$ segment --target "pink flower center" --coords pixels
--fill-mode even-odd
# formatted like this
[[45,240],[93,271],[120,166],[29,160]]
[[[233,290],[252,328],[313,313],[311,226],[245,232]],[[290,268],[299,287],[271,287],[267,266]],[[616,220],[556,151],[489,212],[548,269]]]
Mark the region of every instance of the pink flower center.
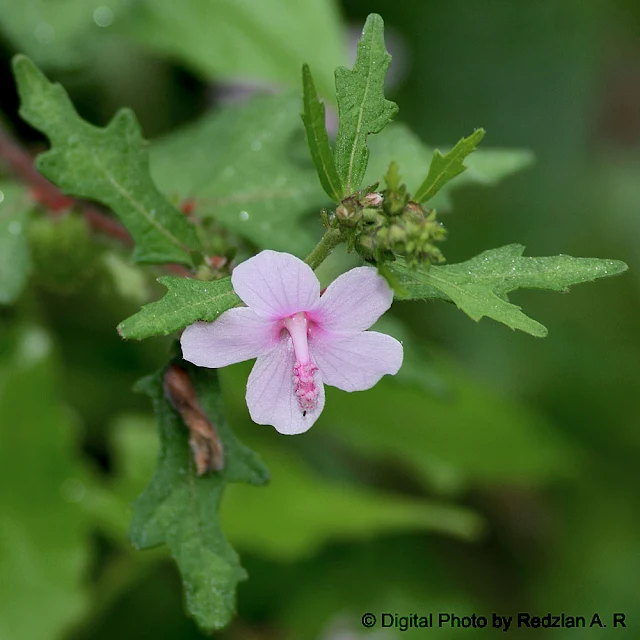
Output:
[[309,353],[308,340],[308,334],[309,322],[304,312],[298,312],[284,320],[284,325],[292,339],[296,360],[293,369],[293,379],[294,391],[304,415],[317,405],[319,392],[314,380],[314,374],[317,370],[317,366],[311,362]]

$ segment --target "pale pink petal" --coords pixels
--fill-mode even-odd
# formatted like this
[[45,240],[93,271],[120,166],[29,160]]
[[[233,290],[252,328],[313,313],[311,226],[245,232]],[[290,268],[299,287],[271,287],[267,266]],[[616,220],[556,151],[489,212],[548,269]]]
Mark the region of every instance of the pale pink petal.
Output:
[[308,430],[316,421],[323,409],[325,400],[324,387],[319,370],[314,377],[319,390],[318,405],[304,414],[294,393],[293,370],[295,359],[292,342],[290,336],[283,336],[277,348],[270,353],[258,358],[250,374],[247,385],[246,400],[252,420],[258,424],[273,425],[279,433],[290,435],[302,433]]
[[393,292],[385,280],[378,274],[376,269],[371,267],[359,267],[346,272],[333,281],[321,297],[319,304],[313,314],[319,324],[326,329],[341,331],[362,331],[369,328],[384,313],[390,308],[393,298]]
[[316,305],[319,297],[319,282],[312,269],[301,260],[290,254],[266,250],[236,266],[232,273],[232,282],[234,289],[243,302],[261,316],[272,319],[282,318],[299,311],[304,311]]
[[217,368],[240,362],[263,355],[273,350],[277,346],[281,329],[278,323],[261,318],[250,309],[241,307],[227,310],[213,323],[198,322],[186,328],[181,336],[181,345],[184,359],[198,366],[213,368]]
[[394,375],[400,369],[403,359],[403,348],[401,343],[388,335],[371,331],[341,334],[325,331],[317,331],[312,333],[309,345],[313,358],[323,378],[324,383],[346,391],[357,391],[372,388],[385,374]]

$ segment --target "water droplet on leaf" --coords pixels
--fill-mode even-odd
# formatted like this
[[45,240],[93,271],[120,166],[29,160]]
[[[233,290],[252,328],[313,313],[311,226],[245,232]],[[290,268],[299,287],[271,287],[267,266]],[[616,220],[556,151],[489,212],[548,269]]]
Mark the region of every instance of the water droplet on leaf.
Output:
[[42,44],[48,44],[52,43],[55,39],[55,31],[54,27],[49,24],[44,22],[40,22],[36,27],[34,33],[36,40]]
[[79,480],[75,478],[68,478],[61,484],[60,491],[63,497],[67,502],[74,503],[80,502],[84,497],[86,493],[85,485]]
[[22,231],[22,225],[20,222],[16,221],[12,221],[8,226],[8,230],[11,235],[19,235]]
[[114,18],[114,11],[109,7],[104,5],[96,8],[93,15],[94,22],[101,27],[106,27],[110,26],[113,22]]

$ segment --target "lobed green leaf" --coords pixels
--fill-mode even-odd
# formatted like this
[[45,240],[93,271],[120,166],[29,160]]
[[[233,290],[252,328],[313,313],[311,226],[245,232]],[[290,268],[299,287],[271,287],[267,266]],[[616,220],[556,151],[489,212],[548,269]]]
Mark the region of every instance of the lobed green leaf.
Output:
[[313,249],[316,240],[304,225],[306,214],[327,204],[327,198],[320,186],[306,146],[304,128],[300,119],[300,98],[298,93],[290,93],[256,98],[240,106],[229,107],[207,115],[198,121],[151,144],[151,173],[168,196],[194,199],[196,215],[202,219],[213,219],[221,226],[240,235],[259,247],[291,252],[302,258]]
[[120,323],[117,328],[122,338],[139,340],[153,336],[170,334],[198,321],[213,321],[224,311],[238,305],[241,301],[234,291],[229,277],[215,281],[204,281],[173,276],[163,276],[157,280],[169,289],[162,299],[143,306],[140,311]]
[[[227,487],[220,511],[222,526],[226,536],[234,547],[278,560],[292,561],[314,554],[329,542],[340,540],[365,540],[395,532],[434,531],[463,540],[476,539],[483,529],[483,519],[468,508],[449,502],[421,497],[409,497],[388,491],[337,481],[314,468],[297,449],[291,449],[285,441],[271,442],[247,418],[248,444],[260,454],[270,470],[271,481],[258,491],[248,485],[236,483]],[[121,415],[110,430],[114,444],[114,477],[118,499],[127,504],[141,491],[155,468],[158,444],[152,421],[146,415]],[[126,509],[122,508],[123,518],[127,517]],[[313,505],[308,510],[302,505]],[[241,425],[234,420],[234,427]]]
[[408,293],[399,299],[421,299],[438,298],[453,302],[470,317],[477,321],[486,316],[537,337],[545,337],[548,332],[543,325],[525,315],[520,308],[508,301],[507,293],[521,288],[565,291],[572,285],[622,273],[628,268],[624,262],[597,258],[578,258],[562,255],[551,257],[523,257],[524,246],[512,244],[500,248],[486,251],[463,263],[440,266],[432,266],[426,271],[419,269],[411,270],[401,261],[394,263],[392,267],[399,277],[402,286]]
[[50,83],[29,58],[19,54],[12,61],[21,101],[20,113],[24,120],[46,135],[51,143],[51,149],[38,157],[37,166],[41,173],[56,184],[67,194],[96,200],[106,205],[116,212],[136,242],[134,260],[144,263],[191,263],[189,252],[200,247],[195,229],[180,212],[167,201],[154,184],[149,173],[148,155],[138,122],[130,110],[120,110],[106,128],[95,127],[83,120],[77,113],[64,89],[58,84]]
[[306,131],[308,144],[317,173],[325,193],[336,202],[340,201],[345,195],[336,167],[325,123],[325,106],[318,98],[309,66],[305,64],[302,71],[303,79],[303,107],[302,118]]
[[158,467],[150,483],[133,504],[133,517],[130,530],[132,544],[141,549],[167,544],[178,565],[185,586],[187,607],[200,627],[205,630],[220,629],[228,623],[235,610],[235,593],[238,582],[247,578],[236,553],[225,538],[220,526],[218,511],[223,492],[229,483],[239,482],[260,485],[268,481],[268,472],[258,456],[237,440],[224,420],[216,371],[189,367],[189,372],[201,407],[215,426],[224,446],[226,467],[221,471],[198,477],[189,444],[187,428],[163,394],[163,372],[143,379],[137,388],[152,398],[160,432],[160,451]]
[[432,199],[445,184],[466,170],[464,163],[465,158],[473,152],[486,133],[483,129],[477,129],[473,134],[466,138],[462,138],[449,153],[443,156],[439,150],[435,149],[428,174],[413,196],[414,201],[425,203]]
[[11,304],[18,298],[24,288],[30,271],[31,263],[27,232],[29,213],[29,200],[24,189],[16,185],[2,184],[0,188],[0,304]]
[[[434,156],[434,149],[423,143],[420,138],[402,123],[393,123],[369,141],[371,155],[365,178],[365,184],[372,184],[380,180],[388,168],[390,159],[396,161],[410,193],[414,194],[423,180]],[[450,195],[452,190],[468,184],[494,185],[506,177],[531,165],[534,159],[533,153],[526,149],[510,149],[491,148],[477,150],[464,161],[468,169],[454,180],[443,185],[430,201],[429,206],[439,209],[451,207]]]
[[361,186],[366,172],[369,155],[367,144],[367,135],[378,133],[394,118],[398,111],[397,104],[384,98],[384,80],[391,58],[386,49],[384,39],[384,22],[378,14],[372,14],[367,18],[358,47],[355,65],[351,70],[344,67],[337,68],[335,73],[337,98],[339,110],[339,125],[335,148],[335,159],[337,170],[347,196],[353,193]]

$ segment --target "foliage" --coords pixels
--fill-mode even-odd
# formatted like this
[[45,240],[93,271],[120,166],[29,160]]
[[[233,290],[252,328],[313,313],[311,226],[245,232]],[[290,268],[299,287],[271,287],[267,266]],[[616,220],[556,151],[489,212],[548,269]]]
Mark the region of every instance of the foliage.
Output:
[[239,304],[240,300],[233,290],[230,278],[214,281],[202,281],[163,275],[159,280],[169,290],[161,300],[144,306],[139,312],[119,324],[118,331],[123,338],[143,339],[157,335],[167,335],[183,328],[197,321],[214,321],[222,312]]
[[330,143],[325,124],[325,111],[324,104],[319,101],[309,66],[305,64],[303,68],[303,108],[302,117],[307,136],[307,141],[316,170],[325,193],[336,202],[340,201],[344,195],[343,187],[336,168]]
[[[20,640],[35,638],[56,639],[83,615],[87,606],[87,596],[83,583],[89,559],[89,522],[79,505],[85,491],[82,468],[77,459],[77,426],[71,412],[57,398],[55,380],[57,369],[50,339],[41,328],[30,327],[10,335],[13,346],[0,371],[0,467],[2,475],[0,486],[0,506],[3,523],[0,539],[0,597],[4,606],[0,622],[0,636]],[[37,602],[38,615],[33,615],[33,602]],[[38,401],[34,402],[33,389],[37,389]]]
[[523,258],[524,246],[513,244],[497,249],[489,250],[463,263],[441,266],[432,266],[428,271],[410,270],[400,262],[392,268],[398,274],[400,286],[406,293],[400,297],[406,299],[420,299],[439,298],[453,302],[470,317],[477,321],[486,316],[537,337],[547,336],[547,329],[539,323],[527,317],[519,308],[508,301],[507,294],[519,288],[529,288],[565,291],[572,285],[622,273],[627,269],[627,265],[620,261],[562,256],[539,258]]
[[277,96],[259,97],[243,105],[218,110],[154,143],[151,149],[151,171],[156,182],[168,196],[194,200],[196,213],[204,220],[213,220],[259,247],[290,251],[302,256],[313,248],[313,237],[304,226],[304,218],[311,209],[320,207],[328,201],[319,187],[312,164],[304,148],[304,132],[299,118],[300,100],[298,95],[288,92]]
[[[392,123],[379,134],[370,140],[371,155],[365,178],[365,184],[373,184],[381,179],[388,167],[389,158],[393,158],[397,163],[410,193],[415,193],[429,168],[435,152],[432,148],[426,145],[403,123]],[[504,178],[529,166],[533,160],[532,152],[521,149],[477,149],[465,159],[466,170],[462,174],[458,174],[455,179],[443,185],[428,204],[437,208],[451,208],[451,191],[467,184],[496,185]]]
[[112,208],[120,217],[136,242],[134,258],[137,262],[152,263],[177,262],[191,264],[189,252],[199,247],[195,230],[183,216],[158,192],[149,175],[147,154],[137,120],[131,111],[121,110],[106,128],[102,129],[92,126],[79,117],[63,88],[59,85],[50,83],[29,59],[18,55],[14,60],[14,70],[22,103],[20,113],[24,119],[47,135],[53,148],[38,158],[38,169],[68,194],[97,200]]
[[186,428],[163,394],[162,372],[140,382],[137,388],[152,397],[160,431],[160,454],[158,468],[149,485],[133,504],[133,516],[130,532],[132,544],[141,549],[167,543],[180,568],[185,586],[188,609],[203,629],[218,629],[227,624],[235,609],[235,589],[238,581],[247,578],[235,552],[223,536],[218,520],[217,511],[226,485],[233,482],[245,482],[258,485],[268,481],[268,472],[256,454],[245,447],[235,438],[223,418],[215,372],[190,372],[202,408],[216,427],[224,446],[226,464],[223,470],[204,477],[198,477],[189,447]]
[[398,105],[384,98],[384,81],[391,59],[385,48],[382,18],[376,14],[372,14],[367,18],[358,47],[358,52],[355,64],[351,70],[340,66],[336,71],[336,90],[339,112],[339,125],[335,147],[336,166],[346,195],[351,195],[360,187],[366,171],[369,154],[366,137],[373,133],[378,133],[391,121],[398,111]]
[[7,304],[12,303],[19,297],[26,283],[31,264],[27,233],[29,212],[28,201],[23,189],[15,184],[0,185],[0,261],[0,304]]
[[431,200],[445,184],[461,174],[466,168],[463,163],[466,157],[473,152],[486,133],[483,129],[478,129],[470,137],[461,139],[450,152],[443,156],[438,149],[434,151],[428,174],[414,195],[415,200],[421,203],[425,203]]
[[300,65],[307,61],[319,74],[321,91],[327,95],[331,88],[333,69],[343,61],[345,56],[342,32],[333,0],[309,0],[302,4],[295,0],[264,0],[257,5],[249,0],[225,0],[212,3],[207,0],[186,0],[178,6],[170,0],[143,0],[130,6],[123,16],[123,30],[139,41],[165,54],[179,57],[207,77],[289,85],[296,86],[299,80]]
[[[632,429],[638,387],[633,281],[627,278],[564,298],[526,298],[526,306],[553,328],[544,349],[526,336],[484,323],[476,328],[432,300],[451,302],[477,322],[485,316],[536,337],[548,331],[507,298],[520,288],[566,292],[571,285],[625,272],[624,261],[565,256],[525,257],[518,243],[480,252],[521,233],[534,253],[617,254],[633,256],[637,191],[633,159],[591,175],[577,163],[579,84],[595,74],[565,70],[592,58],[594,31],[580,50],[578,37],[505,46],[518,30],[504,28],[500,11],[475,5],[459,15],[449,7],[395,6],[388,19],[415,57],[404,86],[386,90],[389,56],[380,15],[367,18],[352,69],[345,68],[344,32],[333,0],[139,2],[63,0],[57,8],[30,0],[21,5],[0,2],[5,47],[18,50],[13,65],[24,120],[47,137],[51,148],[37,157],[36,169],[73,198],[50,199],[20,144],[0,130],[0,414],[1,589],[1,638],[130,637],[131,620],[148,635],[186,639],[200,635],[183,617],[174,582],[176,566],[183,583],[187,612],[205,633],[228,625],[239,606],[241,619],[224,638],[358,635],[363,610],[417,611],[428,600],[434,610],[570,609],[582,606],[636,609],[632,555],[637,518],[631,517],[638,441]],[[245,406],[247,365],[212,371],[187,367],[194,401],[219,434],[224,452],[223,470],[202,472],[193,417],[163,382],[167,367],[178,361],[165,338],[198,321],[211,322],[241,302],[231,283],[231,269],[262,248],[290,252],[333,277],[363,262],[375,265],[393,288],[397,305],[374,327],[403,341],[403,368],[368,391],[351,394],[328,388],[325,412],[309,435],[286,440],[251,422]],[[151,132],[137,99],[151,99],[166,132],[148,146],[132,110],[121,109],[105,127],[93,126],[124,95]],[[492,186],[533,163],[533,153],[517,144],[542,150],[539,167],[498,189],[461,190],[460,186]],[[531,33],[546,33],[547,8],[524,9]],[[114,243],[125,234],[110,214],[118,215],[134,243],[133,264]],[[240,83],[251,97],[228,104],[229,85],[207,85],[211,79]],[[557,22],[585,30],[585,16],[557,7]],[[484,24],[497,35],[476,48],[462,41]],[[460,129],[475,132],[442,152],[422,141],[455,141]],[[451,232],[446,255],[476,257],[443,265],[444,219]],[[495,75],[512,63],[527,90]],[[147,399],[124,393],[130,380],[156,369],[137,385]],[[517,142],[512,148],[476,148],[483,137],[485,124],[493,144]],[[390,94],[407,106],[408,123],[392,123],[398,110]],[[606,547],[608,551],[586,569],[580,559]],[[51,83],[23,51],[68,88]],[[435,218],[454,204],[467,215]],[[96,69],[107,59],[112,79]],[[616,244],[617,227],[624,228],[625,242]],[[155,279],[167,289],[157,301]],[[491,544],[475,544],[488,531]]]

